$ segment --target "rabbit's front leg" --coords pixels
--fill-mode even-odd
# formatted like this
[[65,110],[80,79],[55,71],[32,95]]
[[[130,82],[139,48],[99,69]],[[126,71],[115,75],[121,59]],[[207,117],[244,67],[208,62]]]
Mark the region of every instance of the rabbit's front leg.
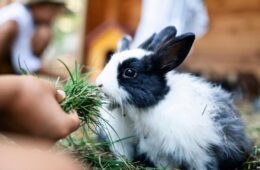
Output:
[[135,151],[136,141],[132,126],[132,122],[123,112],[122,114],[122,110],[119,106],[115,108],[108,108],[107,110],[101,109],[100,113],[102,118],[103,133],[107,141],[111,142],[110,150],[111,148],[111,150],[118,158],[123,157],[127,158],[129,160],[133,160]]

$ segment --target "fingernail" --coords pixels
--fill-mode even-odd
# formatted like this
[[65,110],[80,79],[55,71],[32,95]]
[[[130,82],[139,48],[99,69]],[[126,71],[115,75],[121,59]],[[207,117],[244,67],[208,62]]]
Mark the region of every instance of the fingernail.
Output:
[[66,94],[63,90],[59,90],[58,88],[57,92],[58,100],[62,101],[63,100],[66,98]]

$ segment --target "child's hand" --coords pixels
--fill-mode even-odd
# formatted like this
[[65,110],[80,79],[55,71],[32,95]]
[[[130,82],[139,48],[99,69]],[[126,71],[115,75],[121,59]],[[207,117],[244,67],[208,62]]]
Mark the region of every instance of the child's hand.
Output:
[[79,127],[79,119],[76,113],[66,114],[58,104],[65,98],[65,93],[59,90],[57,91],[54,86],[50,83],[46,81],[35,78],[31,76],[2,76],[0,79],[0,130],[2,131],[18,133],[41,138],[48,139],[54,141],[65,137],[75,130]]

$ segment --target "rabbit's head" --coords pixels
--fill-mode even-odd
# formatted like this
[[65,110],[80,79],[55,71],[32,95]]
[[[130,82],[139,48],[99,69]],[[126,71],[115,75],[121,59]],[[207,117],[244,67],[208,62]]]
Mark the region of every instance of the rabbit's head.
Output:
[[176,37],[176,29],[173,27],[167,27],[157,34],[152,35],[152,36],[137,48],[129,50],[128,45],[129,39],[123,37],[122,41],[123,47],[120,47],[118,52],[113,55],[108,63],[98,77],[96,83],[107,96],[114,102],[121,105],[133,105],[139,108],[146,108],[154,105],[164,98],[170,89],[167,85],[166,74],[181,64],[189,53],[195,38],[195,35],[191,33],[187,33]]

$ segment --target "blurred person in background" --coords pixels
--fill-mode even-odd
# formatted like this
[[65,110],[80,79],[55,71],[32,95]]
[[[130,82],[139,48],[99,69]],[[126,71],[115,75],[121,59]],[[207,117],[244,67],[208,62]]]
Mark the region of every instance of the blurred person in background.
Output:
[[20,2],[14,2],[4,7],[0,8],[0,74],[21,73],[21,68],[33,73],[38,73],[48,75],[54,77],[60,76],[65,79],[65,76],[57,74],[48,70],[48,69],[44,67],[41,61],[41,56],[51,40],[52,36],[52,32],[51,27],[54,20],[57,16],[61,14],[66,10],[64,0],[20,0]]

